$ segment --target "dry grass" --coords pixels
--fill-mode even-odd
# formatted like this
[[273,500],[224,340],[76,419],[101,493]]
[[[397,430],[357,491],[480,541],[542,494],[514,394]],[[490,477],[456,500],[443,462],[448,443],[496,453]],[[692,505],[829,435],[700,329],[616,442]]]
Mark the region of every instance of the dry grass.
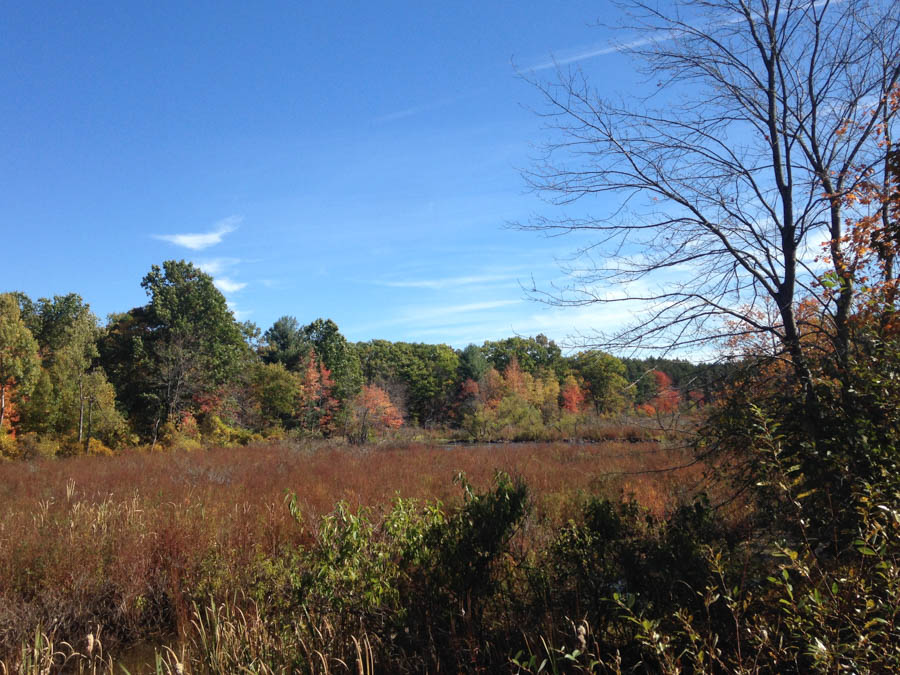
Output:
[[413,444],[352,449],[345,446],[280,444],[168,454],[132,452],[116,457],[80,457],[63,460],[0,464],[0,652],[12,653],[40,625],[57,639],[72,641],[101,626],[109,644],[166,635],[190,624],[192,602],[199,597],[223,597],[254,584],[261,560],[274,559],[315,536],[296,524],[284,503],[287,492],[295,493],[306,523],[314,523],[341,499],[353,506],[385,506],[396,496],[456,502],[461,492],[451,479],[462,471],[474,485],[487,487],[498,469],[523,478],[534,495],[537,519],[556,524],[576,513],[580,492],[614,496],[628,492],[659,515],[702,482],[702,466],[695,464],[674,472],[661,470],[690,463],[689,453],[654,442],[614,442],[597,444],[542,443],[505,445],[435,447]]

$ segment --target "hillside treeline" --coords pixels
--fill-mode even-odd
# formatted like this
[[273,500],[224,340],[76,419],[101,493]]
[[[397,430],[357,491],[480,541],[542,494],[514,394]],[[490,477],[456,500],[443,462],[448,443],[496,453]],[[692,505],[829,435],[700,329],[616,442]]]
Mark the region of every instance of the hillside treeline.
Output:
[[304,325],[292,316],[283,316],[264,332],[250,322],[237,322],[210,276],[185,261],[168,261],[152,268],[142,281],[148,304],[109,317],[104,326],[81,297],[73,293],[35,300],[20,292],[0,295],[0,439],[5,457],[103,452],[134,444],[233,444],[290,434],[341,436],[361,443],[380,431],[407,425],[454,430],[460,437],[480,440],[570,437],[589,418],[626,411],[653,414],[709,401],[722,367],[697,366],[686,361],[618,359],[601,351],[584,351],[568,357],[546,336],[508,338],[458,350],[445,345],[385,341],[350,343],[332,320],[318,319]]

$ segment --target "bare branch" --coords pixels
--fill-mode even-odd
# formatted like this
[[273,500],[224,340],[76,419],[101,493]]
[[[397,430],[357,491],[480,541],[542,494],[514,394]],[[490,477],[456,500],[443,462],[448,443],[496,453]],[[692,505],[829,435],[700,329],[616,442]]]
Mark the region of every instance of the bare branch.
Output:
[[[666,349],[700,344],[746,331],[771,335],[802,372],[804,358],[796,307],[799,296],[818,298],[831,325],[838,325],[854,289],[824,295],[816,285],[817,269],[809,257],[817,240],[838,239],[846,213],[839,197],[886,160],[886,148],[873,141],[896,121],[873,113],[900,79],[900,4],[889,0],[678,0],[664,10],[655,3],[634,0],[625,4],[632,55],[642,60],[643,72],[659,84],[651,94],[627,104],[601,97],[581,71],[558,72],[557,82],[532,81],[546,104],[543,115],[550,133],[542,159],[523,175],[529,186],[554,205],[613,203],[604,216],[537,217],[516,227],[555,236],[581,232],[595,236],[564,268],[571,282],[567,287],[532,291],[537,300],[559,305],[632,302],[645,304],[645,314],[619,333],[597,335],[594,344],[608,348]],[[759,321],[761,308],[775,306],[778,321]]]

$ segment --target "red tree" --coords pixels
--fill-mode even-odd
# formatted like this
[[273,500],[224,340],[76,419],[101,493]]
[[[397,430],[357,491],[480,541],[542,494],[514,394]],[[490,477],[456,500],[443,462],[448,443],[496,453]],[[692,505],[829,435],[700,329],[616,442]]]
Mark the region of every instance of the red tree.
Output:
[[585,401],[587,397],[585,392],[579,385],[573,376],[570,375],[566,380],[560,392],[561,406],[563,410],[572,413],[578,413],[582,411]]
[[353,401],[352,410],[352,419],[348,429],[347,436],[352,443],[364,443],[368,438],[370,430],[382,430],[399,428],[403,423],[402,416],[385,391],[374,385],[365,385]]
[[335,417],[340,405],[334,394],[334,383],[331,377],[331,372],[319,360],[311,350],[306,359],[306,363],[301,375],[301,382],[297,414],[302,428],[311,431],[319,431],[327,437],[336,431],[336,422]]
[[656,386],[656,395],[650,402],[651,406],[659,413],[674,413],[678,408],[680,400],[680,394],[673,386],[671,378],[665,373],[655,369],[652,373]]

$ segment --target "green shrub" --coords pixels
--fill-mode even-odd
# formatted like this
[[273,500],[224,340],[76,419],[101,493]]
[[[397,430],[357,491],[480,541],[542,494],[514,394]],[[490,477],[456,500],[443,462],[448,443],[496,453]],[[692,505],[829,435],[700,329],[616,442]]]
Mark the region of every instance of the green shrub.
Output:
[[19,453],[19,457],[26,459],[51,458],[56,456],[60,449],[60,443],[56,440],[38,434],[34,432],[30,432],[22,435],[18,438]]
[[15,437],[13,437],[9,429],[4,425],[0,427],[0,458],[5,459],[13,459],[19,457],[19,449]]

